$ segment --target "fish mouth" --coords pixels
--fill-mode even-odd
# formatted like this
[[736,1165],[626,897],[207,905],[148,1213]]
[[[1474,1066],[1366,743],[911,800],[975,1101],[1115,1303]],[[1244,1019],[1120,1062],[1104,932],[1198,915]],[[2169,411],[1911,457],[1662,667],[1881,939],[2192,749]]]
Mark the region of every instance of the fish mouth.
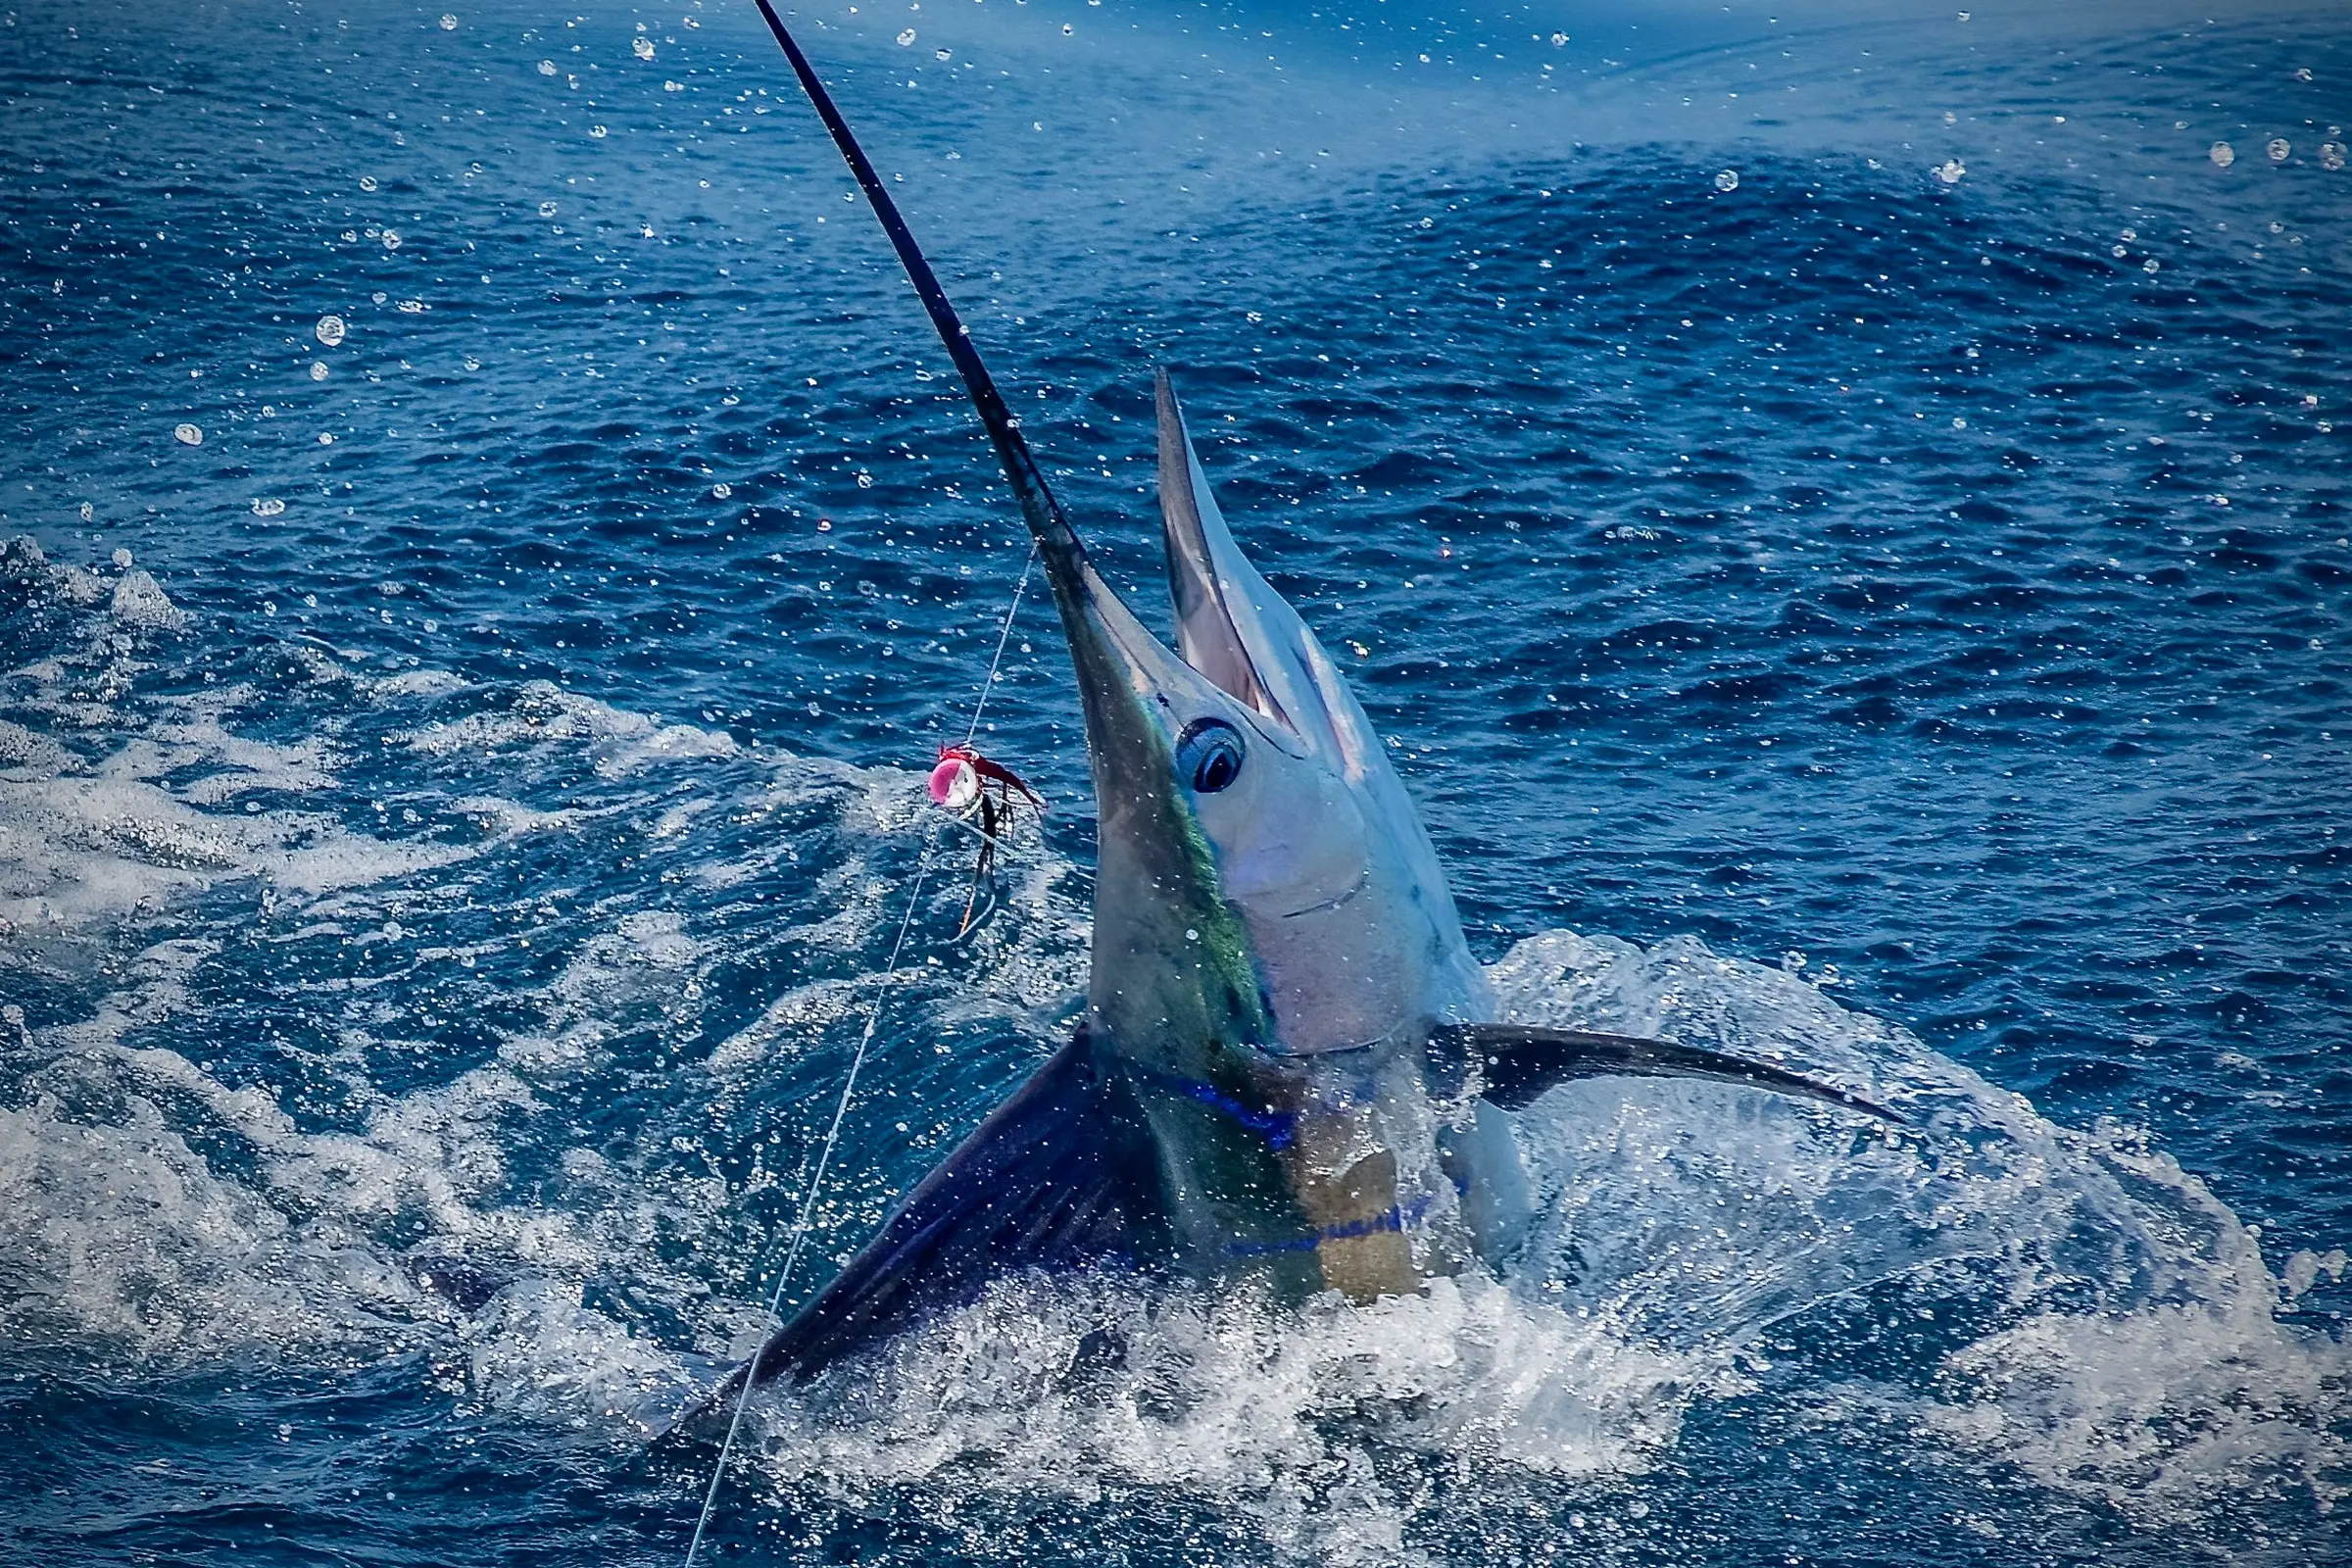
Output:
[[1196,460],[1169,375],[1163,368],[1155,372],[1158,472],[1167,569],[1180,654],[1192,668],[1254,713],[1271,738],[1296,738],[1298,729],[1273,689],[1253,615],[1246,626],[1247,585],[1236,581],[1219,558],[1221,543],[1230,551],[1231,541]]
[[[1203,712],[1248,723],[1255,716],[1158,640],[1098,572],[1077,533],[1056,507],[1041,508],[1029,517],[1052,597],[1061,620],[1081,705],[1097,803],[1098,889],[1110,877],[1131,878],[1117,901],[1149,924],[1175,923],[1175,929],[1204,930],[1209,906],[1221,903],[1215,869],[1176,777],[1174,750],[1185,724]],[[1145,905],[1158,905],[1165,913],[1142,916]],[[1174,910],[1192,911],[1179,921]]]
[[[1159,484],[1167,572],[1175,619],[1175,651],[1152,633],[1095,569],[1078,535],[1055,506],[1030,519],[1070,649],[1086,712],[1099,792],[1132,760],[1153,755],[1161,761],[1187,715],[1210,711],[1247,725],[1265,741],[1291,757],[1331,756],[1350,779],[1361,774],[1354,756],[1364,738],[1333,732],[1321,659],[1297,616],[1240,553],[1201,472],[1167,371],[1155,371]],[[1162,746],[1138,748],[1131,710],[1150,714],[1162,732]],[[1141,777],[1119,781],[1129,790],[1145,787]],[[1353,888],[1315,906],[1346,902]]]
[[1096,570],[1082,542],[1057,507],[1031,521],[1053,597],[1061,618],[1081,695],[1100,808],[1108,816],[1114,802],[1160,796],[1175,804],[1172,747],[1186,724],[1203,713],[1245,724],[1283,752],[1301,756],[1303,745],[1280,696],[1282,681],[1260,674],[1267,663],[1247,605],[1239,603],[1217,554],[1222,518],[1204,518],[1194,497],[1205,494],[1205,482],[1181,472],[1171,481],[1170,468],[1188,468],[1190,452],[1165,370],[1158,372],[1161,475],[1171,586],[1175,594],[1178,649],[1171,650],[1146,626]]
[[1240,549],[1210,488],[1165,368],[1155,374],[1159,486],[1167,567],[1179,648],[1189,666],[1245,710],[1261,737],[1294,758],[1314,760],[1353,789],[1388,767],[1379,743],[1319,640]]

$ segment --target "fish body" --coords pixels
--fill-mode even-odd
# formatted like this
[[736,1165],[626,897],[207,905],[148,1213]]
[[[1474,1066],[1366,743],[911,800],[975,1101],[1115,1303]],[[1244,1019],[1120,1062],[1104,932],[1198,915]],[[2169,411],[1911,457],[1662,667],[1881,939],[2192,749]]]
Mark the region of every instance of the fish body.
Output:
[[1246,560],[1219,511],[1166,371],[1156,375],[1159,491],[1177,647],[1163,645],[1100,576],[885,186],[769,0],[758,4],[889,235],[985,425],[1034,540],[1071,657],[1096,795],[1098,852],[1087,1004],[1070,1040],[903,1200],[872,1240],[705,1403],[715,1410],[748,1381],[807,1377],[1019,1269],[1107,1264],[1211,1282],[1251,1281],[1280,1299],[1335,1290],[1357,1301],[1416,1290],[1430,1277],[1505,1260],[1528,1209],[1527,1182],[1507,1115],[1555,1083],[1598,1073],[1699,1076],[1805,1096],[1898,1120],[1866,1101],[1779,1068],[1665,1042],[1498,1024],[1432,843],[1377,733],[1319,639]]

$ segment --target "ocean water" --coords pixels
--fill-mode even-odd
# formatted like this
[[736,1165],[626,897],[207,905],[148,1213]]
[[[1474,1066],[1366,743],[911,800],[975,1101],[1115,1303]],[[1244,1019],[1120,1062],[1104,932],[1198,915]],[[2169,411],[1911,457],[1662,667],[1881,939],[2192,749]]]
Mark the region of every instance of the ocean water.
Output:
[[[1101,1279],[1021,1283],[753,1413],[704,1550],[736,1562],[1935,1564],[2352,1562],[2352,30],[2337,8],[1428,7],[859,0],[796,17],[1111,573],[1160,616],[1148,389],[1170,365],[1243,544],[1341,657],[1418,797],[1510,1014],[1770,1049],[1906,1108],[1901,1135],[1710,1086],[1598,1082],[1553,1093],[1519,1118],[1544,1220],[1512,1266],[1370,1308],[1304,1308]],[[966,858],[921,794],[933,747],[967,724],[1027,547],[945,359],[752,8],[33,4],[0,16],[0,1558],[13,1563],[678,1563],[715,1455],[645,1440],[628,1413],[756,1343],[787,1228],[868,1008],[881,1020],[795,1298],[1063,1035],[1084,988],[1091,849],[1084,751],[1051,612],[1024,599],[980,739],[1049,793],[958,940]],[[885,972],[916,866],[930,865],[906,953]]]

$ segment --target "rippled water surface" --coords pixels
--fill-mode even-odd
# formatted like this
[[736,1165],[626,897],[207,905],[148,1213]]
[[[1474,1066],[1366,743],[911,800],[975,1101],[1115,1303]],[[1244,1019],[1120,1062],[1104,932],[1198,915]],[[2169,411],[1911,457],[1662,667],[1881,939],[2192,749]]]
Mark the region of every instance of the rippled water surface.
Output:
[[[1368,1308],[1270,1304],[1102,1279],[1015,1283],[869,1361],[758,1404],[706,1548],[728,1562],[2352,1562],[2352,1361],[2341,1339],[2352,1208],[2352,33],[2337,11],[1409,8],[861,0],[798,16],[1113,575],[1158,600],[1149,382],[1169,364],[1243,543],[1334,649],[1400,760],[1511,1014],[1767,1049],[1902,1104],[1923,1130],[1890,1138],[1720,1088],[1601,1082],[1548,1095],[1519,1120],[1545,1217],[1512,1267]],[[867,1007],[882,1023],[816,1223],[829,1261],[1062,1037],[1084,988],[1091,849],[1084,752],[1052,613],[1025,601],[981,739],[1054,797],[959,940],[963,849],[945,839],[897,971],[886,956],[935,826],[920,769],[967,720],[1027,546],[944,357],[752,10],[34,4],[0,17],[0,1550],[21,1562],[679,1562],[712,1453],[645,1444],[623,1413],[745,1348]]]

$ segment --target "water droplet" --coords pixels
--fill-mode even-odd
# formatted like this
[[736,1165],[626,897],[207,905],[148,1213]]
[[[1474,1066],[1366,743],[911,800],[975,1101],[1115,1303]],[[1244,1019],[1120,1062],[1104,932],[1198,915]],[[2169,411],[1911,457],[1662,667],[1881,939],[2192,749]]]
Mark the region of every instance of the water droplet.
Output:
[[2209,158],[2216,167],[2226,169],[2231,166],[2235,159],[2234,149],[2226,141],[2216,141],[2209,150]]
[[1740,176],[1737,171],[1727,169],[1718,172],[1713,179],[1714,187],[1720,192],[1728,193],[1737,189],[1740,183]]
[[315,361],[311,364],[309,374],[314,381],[322,381],[327,378],[330,372],[327,365],[321,361]]
[[916,37],[916,30],[910,26],[901,31],[897,36],[897,43],[903,47],[912,45]]
[[554,77],[557,74],[557,66],[551,59],[544,59],[537,65],[537,70],[540,74],[547,77]]
[[282,499],[274,497],[257,497],[252,500],[251,509],[254,515],[261,517],[271,517],[283,514],[286,510],[286,503]]
[[329,314],[321,317],[316,324],[315,333],[319,343],[328,348],[336,347],[344,341],[347,334],[347,324],[343,318],[336,315]]
[[199,426],[191,422],[182,422],[175,425],[173,431],[174,439],[184,445],[191,447],[201,446],[205,435]]
[[2278,163],[2285,162],[2291,153],[2291,145],[2287,139],[2280,137],[2271,139],[2266,145],[2266,152],[2271,161]]
[[656,49],[651,38],[641,36],[634,39],[632,45],[633,52],[638,60],[649,61],[655,59]]
[[455,14],[443,14],[439,20],[439,25],[442,30],[449,31],[456,30],[459,24],[459,20]]
[[560,210],[560,206],[558,202],[551,200],[541,202],[538,206],[538,215],[543,219],[551,219],[557,216]]

